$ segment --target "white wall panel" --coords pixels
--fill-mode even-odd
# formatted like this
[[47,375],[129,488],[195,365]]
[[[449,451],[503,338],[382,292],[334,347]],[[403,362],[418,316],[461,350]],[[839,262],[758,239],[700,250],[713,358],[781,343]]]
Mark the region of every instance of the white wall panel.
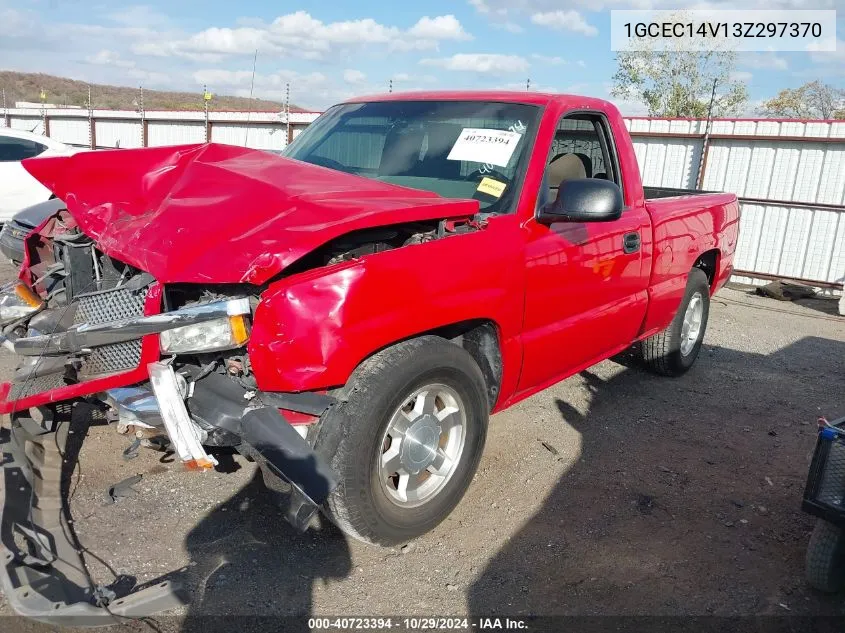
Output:
[[129,120],[116,120],[109,119],[105,120],[96,120],[95,127],[95,139],[97,148],[136,148],[142,146],[142,131],[140,119],[135,121]]
[[800,278],[819,280],[826,280],[833,251],[839,217],[845,214],[832,211],[816,210],[809,238],[809,246]]
[[23,130],[37,134],[43,134],[43,119],[39,116],[21,116],[17,117],[12,117],[10,123],[10,128],[14,129]]
[[756,253],[749,253],[749,260],[753,260],[748,268],[743,265],[742,269],[766,273],[776,273],[780,262],[782,247],[786,234],[789,215],[788,209],[774,206],[759,206],[758,212],[762,219],[762,223]]
[[286,130],[285,126],[263,124],[259,125],[248,125],[240,123],[215,123],[212,127],[212,141],[216,142],[250,147],[259,149],[278,150],[283,149],[286,144]]
[[205,138],[205,127],[204,122],[190,122],[182,121],[176,122],[148,121],[148,146],[157,146],[200,143],[204,142]]
[[771,184],[766,198],[776,200],[791,201],[796,181],[796,177],[801,154],[800,147],[791,143],[789,147],[777,147],[772,169]]
[[801,278],[807,251],[809,246],[808,242],[815,211],[803,208],[791,208],[787,223],[786,234],[780,256],[780,264],[776,273],[785,276]]
[[62,143],[78,146],[88,147],[90,142],[89,135],[89,125],[87,119],[71,118],[55,118],[51,117],[49,120],[50,137]]
[[845,213],[838,213],[838,226],[834,242],[834,246],[827,276],[825,280],[830,282],[845,283]]

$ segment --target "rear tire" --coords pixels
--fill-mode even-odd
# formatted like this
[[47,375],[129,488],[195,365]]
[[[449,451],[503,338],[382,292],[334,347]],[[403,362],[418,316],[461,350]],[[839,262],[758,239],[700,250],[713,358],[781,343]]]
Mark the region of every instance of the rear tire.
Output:
[[700,351],[705,333],[709,315],[710,286],[707,276],[701,269],[693,268],[689,274],[685,292],[675,317],[666,329],[642,341],[638,347],[639,355],[649,369],[657,374],[674,377],[682,375],[692,367]]
[[807,548],[805,563],[806,578],[811,586],[821,591],[829,593],[835,593],[841,590],[845,584],[845,530],[820,518],[818,518]]
[[339,484],[324,506],[324,512],[346,534],[368,543],[390,546],[409,541],[431,530],[447,517],[463,497],[475,473],[484,447],[489,411],[486,386],[481,370],[470,354],[461,347],[437,336],[424,336],[397,344],[374,355],[359,366],[345,387],[337,394],[341,403],[327,411],[315,432],[314,449],[330,462],[338,476]]

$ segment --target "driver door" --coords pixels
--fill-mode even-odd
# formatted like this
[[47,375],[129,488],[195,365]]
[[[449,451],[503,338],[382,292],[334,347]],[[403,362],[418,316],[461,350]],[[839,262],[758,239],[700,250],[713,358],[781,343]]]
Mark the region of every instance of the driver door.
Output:
[[[547,226],[531,219],[527,224],[526,265],[526,293],[523,336],[524,357],[518,391],[535,390],[591,365],[634,341],[646,313],[648,273],[643,264],[643,247],[650,242],[648,214],[644,208],[626,207],[619,219],[600,222],[557,222]],[[587,113],[565,116],[559,121],[543,185],[550,189],[538,196],[539,204],[550,203],[557,195],[558,178],[604,178],[622,184],[610,127],[602,113]]]

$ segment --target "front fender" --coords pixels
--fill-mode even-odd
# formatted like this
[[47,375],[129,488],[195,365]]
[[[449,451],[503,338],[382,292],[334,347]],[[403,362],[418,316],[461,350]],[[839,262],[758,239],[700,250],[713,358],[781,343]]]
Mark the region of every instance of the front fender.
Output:
[[[492,221],[482,230],[366,256],[352,261],[310,271],[277,282],[267,288],[256,310],[248,351],[259,388],[266,391],[304,391],[344,385],[356,366],[369,355],[395,342],[447,325],[473,319],[489,319],[495,323],[501,335],[504,356],[508,341],[517,341],[523,310],[523,245],[515,218],[507,217]],[[509,359],[503,359],[507,373]]]

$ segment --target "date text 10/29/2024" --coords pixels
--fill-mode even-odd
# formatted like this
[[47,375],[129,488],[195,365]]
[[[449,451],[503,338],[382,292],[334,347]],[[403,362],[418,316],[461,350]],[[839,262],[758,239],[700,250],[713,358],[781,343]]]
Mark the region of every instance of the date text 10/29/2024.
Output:
[[481,631],[490,630],[525,630],[529,628],[526,621],[518,618],[478,617],[474,618],[446,617],[404,617],[400,618],[378,617],[335,617],[331,618],[309,618],[308,625],[312,631],[342,631],[377,630],[422,631],[477,630]]

